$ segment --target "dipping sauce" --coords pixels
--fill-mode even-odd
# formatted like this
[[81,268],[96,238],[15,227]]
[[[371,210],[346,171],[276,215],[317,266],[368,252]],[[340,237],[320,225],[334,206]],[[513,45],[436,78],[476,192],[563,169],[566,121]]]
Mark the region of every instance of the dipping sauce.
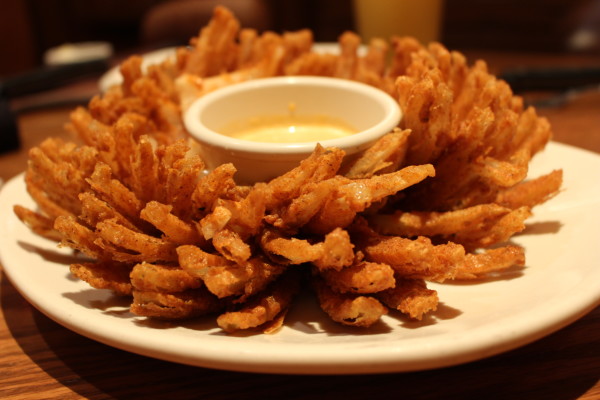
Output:
[[290,115],[274,115],[258,116],[242,120],[231,122],[219,130],[220,133],[234,138],[255,142],[272,143],[300,143],[335,139],[345,137],[357,133],[357,130],[344,121],[336,118],[324,115],[294,115],[294,107],[290,106]]

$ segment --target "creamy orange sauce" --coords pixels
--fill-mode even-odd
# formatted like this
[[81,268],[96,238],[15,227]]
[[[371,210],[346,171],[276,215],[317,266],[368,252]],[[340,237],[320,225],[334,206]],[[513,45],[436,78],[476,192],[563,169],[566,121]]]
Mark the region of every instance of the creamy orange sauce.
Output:
[[236,138],[250,141],[268,143],[298,143],[329,140],[345,137],[358,132],[344,121],[325,115],[295,115],[291,106],[289,115],[272,115],[258,116],[243,120],[233,122],[220,129],[220,133]]

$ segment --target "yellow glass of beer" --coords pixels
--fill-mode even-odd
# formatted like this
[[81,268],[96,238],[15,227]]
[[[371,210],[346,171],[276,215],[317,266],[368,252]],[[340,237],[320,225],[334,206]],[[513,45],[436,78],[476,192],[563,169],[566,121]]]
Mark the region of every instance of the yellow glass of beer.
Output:
[[367,44],[371,38],[377,37],[388,40],[393,36],[413,36],[424,44],[440,40],[440,36],[443,7],[443,0],[353,0],[355,23],[358,32]]

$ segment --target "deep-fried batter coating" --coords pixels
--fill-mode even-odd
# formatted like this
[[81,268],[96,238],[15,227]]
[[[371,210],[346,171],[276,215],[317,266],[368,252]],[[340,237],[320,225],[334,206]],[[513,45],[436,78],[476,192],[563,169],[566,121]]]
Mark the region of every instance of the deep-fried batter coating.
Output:
[[199,278],[194,278],[178,266],[170,265],[150,264],[152,263],[143,262],[135,265],[131,271],[129,278],[134,289],[141,292],[148,292],[146,291],[173,293],[185,291],[189,289],[195,289],[202,286],[202,282]]
[[381,234],[408,237],[426,236],[442,238],[472,248],[488,247],[494,244],[506,241],[513,235],[521,231],[525,228],[524,222],[531,214],[528,207],[521,207],[515,210],[490,203],[466,208],[454,211],[444,212],[407,212],[397,211],[393,214],[376,214],[368,217],[369,222],[374,229]]
[[69,216],[59,216],[54,221],[54,229],[61,234],[61,240],[60,244],[63,246],[67,246],[80,251],[84,254],[92,258],[99,260],[108,260],[112,258],[111,254],[106,252],[102,246],[97,243],[98,237],[93,231],[77,221],[75,217]]
[[463,246],[450,242],[446,244],[436,245],[427,237],[421,236],[414,239],[405,238],[398,236],[390,236],[378,234],[367,226],[365,221],[358,221],[350,231],[354,242],[359,250],[363,252],[366,260],[390,265],[398,275],[411,278],[418,278],[440,282],[454,278],[457,272],[457,267],[463,263],[465,256],[465,251]]
[[421,320],[426,313],[436,310],[438,305],[438,296],[436,291],[427,288],[424,280],[420,279],[415,279],[397,278],[395,287],[380,292],[376,294],[377,298],[390,308],[398,310],[414,319]]
[[306,225],[306,229],[311,233],[322,234],[329,232],[337,227],[345,228],[350,225],[358,213],[363,211],[373,203],[392,195],[427,178],[436,175],[432,165],[408,166],[398,171],[382,175],[376,175],[368,179],[349,180],[337,188],[320,210]]
[[151,317],[159,319],[176,320],[195,317],[217,312],[223,308],[223,304],[212,294],[202,287],[201,288],[177,293],[167,293],[148,291],[133,291],[133,300],[130,308],[131,312],[137,315]]
[[492,272],[501,271],[510,267],[521,267],[525,265],[525,254],[524,249],[518,246],[511,245],[492,249],[488,249],[481,253],[475,254],[467,254],[464,262],[460,265],[456,274],[455,279],[475,279],[483,277]]
[[175,250],[178,245],[143,233],[135,232],[119,224],[115,220],[107,219],[96,224],[96,231],[99,237],[105,241],[119,248],[123,248],[125,252],[133,252],[132,257],[114,257],[119,261],[131,261],[139,259],[149,262],[171,261],[175,261],[177,257]]
[[301,192],[304,185],[317,182],[334,177],[339,169],[343,158],[345,154],[342,150],[335,148],[324,149],[319,143],[316,148],[305,160],[301,161],[299,166],[278,177],[268,182],[269,200],[266,206],[267,210],[272,210],[297,197]]
[[137,197],[134,192],[125,186],[121,181],[112,178],[111,168],[106,164],[102,163],[97,163],[95,170],[87,180],[90,186],[96,193],[96,196],[110,204],[130,220],[135,221],[135,225],[139,225],[139,215],[143,207],[142,203]]
[[334,193],[338,186],[345,181],[340,177],[332,177],[334,178],[324,180],[314,183],[310,183],[303,186],[298,196],[292,199],[290,203],[278,211],[278,214],[274,214],[267,216],[266,221],[275,226],[281,229],[288,230],[295,230],[307,224],[319,211]]
[[284,266],[271,263],[261,257],[252,258],[241,264],[234,263],[221,256],[205,252],[196,246],[186,245],[177,248],[180,266],[192,276],[203,280],[207,288],[218,297],[240,296],[240,299],[245,299],[263,289],[285,270]]
[[276,230],[266,229],[261,237],[261,246],[267,255],[281,263],[286,264],[301,264],[311,262],[320,270],[329,270],[327,269],[339,270],[352,264],[354,257],[353,245],[347,232],[340,228],[336,228],[325,236],[324,240],[320,242],[312,243],[305,239],[286,236]]
[[545,202],[557,194],[562,184],[562,170],[556,170],[548,174],[535,179],[523,182],[502,191],[498,193],[494,202],[503,206],[515,209],[523,206],[532,207]]
[[119,212],[107,202],[98,198],[92,191],[82,193],[78,196],[81,203],[81,213],[78,217],[88,226],[95,227],[97,223],[107,219],[111,219],[115,221],[119,224],[135,232],[141,232],[141,229],[135,225],[126,217]]
[[[406,70],[407,75],[400,76],[397,81],[400,104],[406,113],[401,126],[412,130],[406,163],[432,162],[436,169],[436,177],[426,182],[417,189],[408,191],[399,206],[407,208],[442,211],[461,208],[492,201],[498,192],[521,181],[526,176],[528,163],[532,156],[541,150],[552,134],[547,120],[540,118],[532,108],[523,110],[522,99],[514,96],[507,84],[490,74],[484,61],[477,61],[473,67],[465,67],[464,59],[456,63],[444,63],[450,70],[442,70],[439,47],[436,53],[419,50],[412,53],[411,65]],[[450,80],[457,69],[460,84],[455,86]],[[437,64],[441,69],[431,68]]]
[[262,325],[274,319],[279,315],[287,310],[296,294],[300,291],[302,280],[299,272],[292,269],[270,285],[265,291],[259,293],[245,304],[238,310],[226,312],[220,315],[217,319],[217,323],[224,331],[229,332],[257,327]]
[[322,243],[322,253],[320,257],[312,262],[320,271],[331,270],[340,270],[347,266],[351,265],[355,257],[353,250],[354,246],[351,242],[348,232],[338,227],[325,235],[325,239]]
[[388,312],[386,307],[373,297],[358,295],[346,294],[342,294],[335,292],[319,278],[313,278],[312,283],[320,305],[324,312],[328,314],[331,319],[345,325],[360,327],[368,327],[379,321],[380,317]]
[[109,289],[120,295],[131,295],[132,291],[132,283],[130,282],[129,275],[132,268],[131,264],[124,264],[107,261],[109,262],[97,262],[75,263],[70,265],[70,270],[73,275],[86,282],[91,286],[98,289]]
[[224,195],[235,186],[235,182],[233,179],[236,170],[233,164],[224,164],[217,167],[208,174],[200,179],[191,197],[193,207],[201,213],[208,213],[212,210],[217,199]]
[[29,152],[30,161],[26,175],[27,190],[38,204],[42,212],[53,218],[63,215],[77,215],[81,207],[76,195],[86,190],[88,186],[85,180],[86,175],[93,169],[96,162],[97,150],[89,147],[77,148],[74,143],[63,141],[59,139],[47,139],[38,147],[32,148]]
[[171,213],[174,206],[162,204],[156,201],[149,201],[140,212],[140,217],[153,225],[163,233],[169,241],[180,245],[197,243],[201,243],[201,237],[195,226],[182,220],[175,215]]
[[321,271],[321,275],[327,284],[335,291],[342,293],[352,293],[361,294],[376,293],[391,288],[395,287],[394,271],[389,265],[365,261],[359,261],[348,267],[338,270],[327,270]]
[[463,247],[454,243],[434,245],[429,238],[423,237],[412,239],[391,236],[386,238],[381,237],[364,245],[358,245],[368,259],[375,262],[388,264],[400,275],[413,278],[420,278],[440,282],[456,277],[458,266],[464,261],[465,251]]
[[36,234],[54,241],[59,241],[62,239],[62,235],[54,229],[54,220],[43,215],[18,205],[14,205],[13,210],[17,216],[29,229]]
[[215,234],[212,239],[212,244],[219,253],[225,258],[238,264],[242,264],[248,260],[252,254],[250,246],[245,242],[241,238],[237,233],[228,229],[222,229]]
[[252,236],[257,235],[262,227],[263,219],[266,209],[266,204],[269,192],[268,187],[265,183],[256,183],[243,198],[237,200],[231,199],[220,199],[215,202],[215,209],[222,208],[226,209],[230,214],[229,218],[225,224],[221,229],[226,228],[236,234],[243,240],[247,240]]
[[364,178],[368,178],[377,173],[386,172],[391,172],[397,169],[399,165],[403,163],[406,153],[410,131],[395,129],[394,131],[385,135],[353,161],[346,165],[342,173],[345,177],[353,179]]

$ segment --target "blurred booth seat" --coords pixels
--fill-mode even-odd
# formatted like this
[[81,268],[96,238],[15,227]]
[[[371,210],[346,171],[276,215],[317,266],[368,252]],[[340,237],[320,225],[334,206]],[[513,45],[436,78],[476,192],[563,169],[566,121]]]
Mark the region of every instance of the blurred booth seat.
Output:
[[231,10],[240,21],[241,26],[245,28],[252,28],[262,31],[271,28],[271,14],[267,2],[263,0],[171,0],[156,5],[149,9],[142,18],[140,29],[141,41],[146,45],[152,45],[183,44],[188,42],[190,38],[197,35],[201,27],[207,24],[212,15],[215,6],[222,5]]

